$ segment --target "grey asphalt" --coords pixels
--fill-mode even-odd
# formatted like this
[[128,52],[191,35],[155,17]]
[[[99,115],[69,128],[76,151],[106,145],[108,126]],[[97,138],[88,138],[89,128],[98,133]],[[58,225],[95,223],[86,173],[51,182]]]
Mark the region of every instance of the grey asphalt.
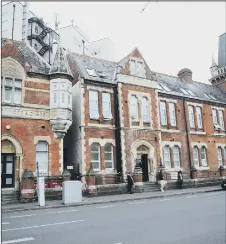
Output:
[[1,211],[4,212],[22,211],[31,210],[40,210],[52,208],[63,208],[73,206],[80,206],[98,204],[112,203],[128,201],[135,200],[152,199],[165,197],[166,196],[170,197],[173,196],[177,196],[191,194],[220,191],[222,190],[220,186],[208,186],[210,187],[190,188],[180,189],[168,190],[163,193],[159,190],[160,191],[142,192],[144,193],[129,194],[113,195],[93,197],[84,197],[82,202],[64,206],[62,200],[58,200],[46,201],[46,205],[43,207],[38,206],[38,202],[32,203],[24,203],[10,204],[6,204],[2,205],[2,207]]
[[10,212],[2,214],[2,244],[18,243],[23,244],[108,244],[215,244],[225,244],[226,240],[226,191],[217,192],[201,193],[152,199],[145,199],[141,200],[75,207],[34,210],[20,212]]

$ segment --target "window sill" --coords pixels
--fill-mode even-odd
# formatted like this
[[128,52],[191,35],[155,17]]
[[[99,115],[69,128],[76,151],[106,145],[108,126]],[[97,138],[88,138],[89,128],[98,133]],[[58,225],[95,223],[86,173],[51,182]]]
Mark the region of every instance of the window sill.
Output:
[[172,168],[166,168],[165,171],[168,172],[182,171],[183,171],[183,168],[182,167],[174,168],[176,167]]
[[202,135],[206,135],[206,132],[202,131],[190,131],[190,134],[196,134],[199,135],[197,134]]
[[197,170],[209,170],[211,168],[208,166],[203,166],[199,167],[196,167]]

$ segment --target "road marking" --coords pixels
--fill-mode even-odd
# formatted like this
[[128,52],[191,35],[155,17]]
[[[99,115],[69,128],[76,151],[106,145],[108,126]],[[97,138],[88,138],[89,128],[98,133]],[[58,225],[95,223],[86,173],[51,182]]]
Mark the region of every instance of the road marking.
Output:
[[2,244],[7,244],[18,243],[30,241],[36,240],[32,237],[27,237],[29,238],[15,239],[16,240],[3,241]]
[[64,211],[59,211],[56,213],[64,213],[73,212],[77,212],[79,210],[66,210]]
[[14,216],[10,216],[10,218],[20,218],[27,217],[36,216],[36,214],[32,214],[30,215],[22,215]]
[[85,220],[75,220],[77,221],[62,222],[50,224],[40,225],[35,226],[23,227],[19,228],[7,229],[1,231],[3,232],[11,231],[20,230],[30,229],[37,228],[51,226],[61,225],[73,223],[82,222]]
[[7,222],[2,222],[2,225],[6,224],[5,225],[10,224]]
[[188,195],[190,196],[186,196],[186,198],[193,198],[198,196],[196,195]]
[[160,199],[160,201],[168,201],[173,199],[166,198],[164,199]]
[[114,205],[107,205],[109,206],[105,206],[95,207],[97,208],[104,209],[102,208],[107,208],[114,207]]
[[119,243],[113,243],[116,244],[123,244],[121,242]]
[[134,205],[132,204],[142,204],[147,202],[132,202],[128,204]]

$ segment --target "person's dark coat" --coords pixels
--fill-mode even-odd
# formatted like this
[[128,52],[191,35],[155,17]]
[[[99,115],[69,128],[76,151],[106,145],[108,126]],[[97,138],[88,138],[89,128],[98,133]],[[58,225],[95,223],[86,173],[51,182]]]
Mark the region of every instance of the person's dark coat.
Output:
[[128,189],[129,193],[132,193],[132,188],[134,184],[132,177],[129,173],[127,176]]
[[162,180],[164,180],[164,176],[161,170],[159,173],[159,178],[160,182]]
[[178,174],[178,183],[180,187],[181,188],[182,188],[183,182],[183,175],[181,171],[179,171]]

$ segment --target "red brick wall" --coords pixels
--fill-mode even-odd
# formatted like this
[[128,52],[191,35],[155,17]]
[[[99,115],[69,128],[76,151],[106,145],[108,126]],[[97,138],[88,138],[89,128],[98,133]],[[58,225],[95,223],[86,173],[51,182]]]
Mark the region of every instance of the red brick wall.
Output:
[[[59,168],[60,166],[59,161],[60,157],[59,152],[59,139],[55,139],[50,125],[49,121],[41,120],[35,120],[6,118],[2,118],[2,134],[9,134],[13,136],[21,143],[23,151],[23,156],[24,154],[22,169],[31,168],[36,173],[36,146],[34,143],[34,136],[51,136],[51,143],[49,146],[49,168],[53,175],[59,175]],[[11,129],[6,131],[6,125],[10,125]],[[40,128],[44,125],[45,129]]]
[[45,92],[30,90],[25,90],[25,94],[24,101],[25,103],[41,105],[47,105],[48,107],[49,103],[49,100],[50,96],[49,92]]

